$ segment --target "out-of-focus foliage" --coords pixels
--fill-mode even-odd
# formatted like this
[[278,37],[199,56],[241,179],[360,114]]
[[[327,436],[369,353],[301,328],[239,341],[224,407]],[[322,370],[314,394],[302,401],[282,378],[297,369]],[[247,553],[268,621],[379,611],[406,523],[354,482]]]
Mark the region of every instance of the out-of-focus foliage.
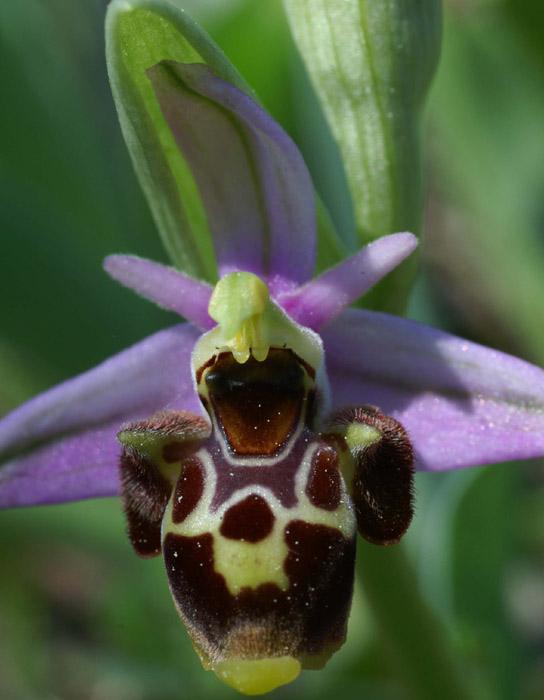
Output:
[[[4,412],[40,389],[87,368],[174,319],[117,286],[101,272],[101,258],[112,252],[130,252],[166,261],[122,140],[106,76],[103,40],[104,1],[94,0],[20,0],[0,3],[0,55],[2,90],[0,171],[2,223],[0,267],[0,409]],[[452,0],[446,4],[443,58],[429,104],[427,262],[411,303],[412,316],[544,364],[544,196],[544,11],[535,0]],[[139,561],[128,544],[118,503],[113,500],[0,513],[0,697],[7,700],[163,700],[240,697],[202,670],[172,604],[160,561]],[[471,679],[481,699],[536,700],[544,695],[544,471],[541,463],[494,466],[443,475],[420,475],[417,519],[406,539],[406,550],[416,568],[422,596],[444,625],[461,673]],[[187,10],[207,30],[302,148],[317,187],[339,230],[354,227],[338,155],[289,37],[280,0],[187,0]],[[399,665],[373,623],[371,610],[358,590],[347,644],[322,673],[304,673],[294,684],[276,692],[275,698],[325,698],[334,693],[347,699],[408,700]]]

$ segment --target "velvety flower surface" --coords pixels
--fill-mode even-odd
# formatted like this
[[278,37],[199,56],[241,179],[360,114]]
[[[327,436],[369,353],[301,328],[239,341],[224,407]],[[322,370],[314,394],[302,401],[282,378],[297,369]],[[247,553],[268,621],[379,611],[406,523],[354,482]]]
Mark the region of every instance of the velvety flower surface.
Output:
[[[516,358],[402,318],[349,307],[416,248],[417,239],[409,233],[397,233],[378,240],[314,279],[316,232],[314,189],[303,159],[289,136],[254,100],[201,64],[188,65],[165,61],[147,71],[164,116],[198,186],[213,241],[220,280],[216,288],[162,265],[126,254],[106,258],[105,269],[117,281],[187,320],[153,335],[88,372],[46,392],[17,409],[0,421],[0,506],[6,508],[122,494],[133,546],[141,556],[155,556],[162,547],[173,596],[203,662],[240,689],[255,693],[294,678],[300,668],[318,668],[343,641],[352,587],[355,526],[370,541],[386,544],[397,542],[411,519],[412,443],[416,468],[435,471],[544,454],[544,371]],[[232,507],[230,486],[220,485],[221,473],[240,480],[252,455],[276,459],[274,449],[261,443],[290,444],[291,455],[307,461],[306,487],[291,473],[293,499],[263,472],[262,483]],[[381,504],[355,471],[352,510],[344,481],[330,474],[343,449],[334,447],[339,434],[352,451],[357,470],[364,467],[379,492],[385,475],[388,498]],[[273,405],[252,437],[240,429],[238,393],[256,414],[262,407],[245,388],[255,381]],[[256,571],[249,549],[276,532],[279,541],[260,558],[270,570]],[[206,505],[211,531],[201,530],[205,517],[195,516],[184,499],[193,500],[193,511]],[[330,412],[324,428],[315,428],[317,414],[326,403]],[[185,476],[171,477],[171,463],[185,459]],[[315,596],[309,569],[329,577],[318,579],[322,597]],[[178,446],[183,442],[202,446],[197,458]],[[289,582],[276,559],[289,544],[285,562]],[[213,431],[219,420],[228,428],[220,441]],[[178,554],[185,563],[184,578],[177,578]],[[335,582],[346,590],[333,606]],[[248,656],[251,667],[228,666]],[[124,446],[120,480],[118,435]],[[280,386],[288,398],[275,409]],[[287,621],[297,618],[297,632],[287,630]],[[215,459],[217,486],[209,478]],[[292,553],[302,540],[307,543],[296,557]],[[275,512],[262,495],[271,492]],[[310,596],[296,598],[295,585]],[[309,556],[304,572],[297,562]],[[258,646],[247,653],[248,638]],[[238,560],[238,569],[224,562]]]

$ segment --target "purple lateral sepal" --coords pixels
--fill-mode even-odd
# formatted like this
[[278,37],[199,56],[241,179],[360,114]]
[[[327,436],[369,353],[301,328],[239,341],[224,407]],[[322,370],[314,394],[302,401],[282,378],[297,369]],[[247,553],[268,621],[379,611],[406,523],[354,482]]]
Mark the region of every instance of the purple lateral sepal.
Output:
[[412,233],[397,233],[376,240],[355,254],[295,291],[281,295],[278,300],[281,305],[294,320],[317,331],[352,303],[361,297],[371,288],[415,250],[418,244],[417,238]]
[[189,277],[170,267],[132,255],[110,255],[104,261],[104,269],[116,281],[166,309],[177,313],[199,327],[205,330],[211,329],[215,324],[208,313],[208,307],[213,288],[208,284]]
[[119,482],[118,467],[120,448],[115,436],[119,426],[116,420],[99,428],[87,430],[69,437],[58,439],[25,455],[6,461],[0,470],[0,508],[6,508],[61,503],[98,497],[115,496],[119,494]]
[[7,415],[0,423],[0,458],[3,463],[0,473],[0,507],[18,506],[59,502],[117,493],[117,465],[119,450],[115,440],[116,432],[123,421],[143,419],[158,410],[183,408],[197,412],[201,411],[190,371],[190,355],[200,331],[188,324],[183,324],[160,332],[109,359],[97,367],[38,396]]
[[239,89],[217,77],[205,64],[181,64],[170,61],[164,61],[147,71],[164,115],[178,146],[187,160],[199,188],[213,239],[220,277],[233,271],[244,270],[255,273],[267,283],[273,295],[289,290],[311,278],[315,262],[316,248],[315,199],[310,176],[298,149],[282,128],[253,100]]
[[406,428],[416,450],[418,468],[429,471],[440,471],[508,460],[534,457],[544,455],[544,371],[519,359],[414,322],[385,314],[353,309],[344,312],[322,330],[333,405],[361,402],[374,405],[395,418]]

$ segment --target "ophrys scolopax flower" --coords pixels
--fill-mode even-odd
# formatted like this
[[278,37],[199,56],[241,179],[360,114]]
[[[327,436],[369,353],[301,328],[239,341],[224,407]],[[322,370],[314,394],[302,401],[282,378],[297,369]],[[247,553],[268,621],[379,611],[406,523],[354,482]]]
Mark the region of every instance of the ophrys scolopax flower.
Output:
[[[438,470],[543,453],[543,372],[518,360],[399,318],[347,307],[414,249],[415,240],[409,233],[383,238],[312,281],[315,256],[315,203],[309,174],[292,141],[254,100],[204,66],[162,62],[148,73],[178,148],[190,165],[203,202],[213,240],[220,279],[215,289],[169,268],[128,256],[109,257],[105,268],[119,280],[190,321],[155,335],[84,375],[43,394],[11,414],[0,424],[0,439],[6,462],[0,473],[0,497],[3,506],[27,505],[122,493],[133,547],[144,557],[162,552],[173,595],[202,659],[223,678],[245,692],[261,692],[293,678],[300,669],[321,666],[343,640],[352,589],[355,528],[374,543],[398,541],[411,519],[412,445],[417,467]],[[120,479],[118,434],[123,447]]]

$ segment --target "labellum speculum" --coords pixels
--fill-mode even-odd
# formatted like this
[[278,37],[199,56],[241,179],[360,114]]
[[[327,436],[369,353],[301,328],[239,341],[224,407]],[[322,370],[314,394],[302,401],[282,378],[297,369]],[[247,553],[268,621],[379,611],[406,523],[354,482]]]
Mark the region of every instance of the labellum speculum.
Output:
[[162,553],[173,598],[201,661],[227,683],[247,694],[262,693],[295,679],[301,669],[320,669],[345,640],[353,587],[356,531],[376,544],[395,544],[406,530],[412,517],[413,458],[410,443],[402,426],[372,406],[343,407],[327,417],[327,386],[322,345],[319,335],[295,323],[271,300],[264,282],[250,273],[231,273],[218,282],[210,303],[210,314],[219,324],[199,339],[193,352],[192,367],[196,389],[209,420],[185,411],[163,411],[148,420],[124,426],[118,436],[124,447],[121,463],[122,494],[132,546],[140,556],[149,557]]

